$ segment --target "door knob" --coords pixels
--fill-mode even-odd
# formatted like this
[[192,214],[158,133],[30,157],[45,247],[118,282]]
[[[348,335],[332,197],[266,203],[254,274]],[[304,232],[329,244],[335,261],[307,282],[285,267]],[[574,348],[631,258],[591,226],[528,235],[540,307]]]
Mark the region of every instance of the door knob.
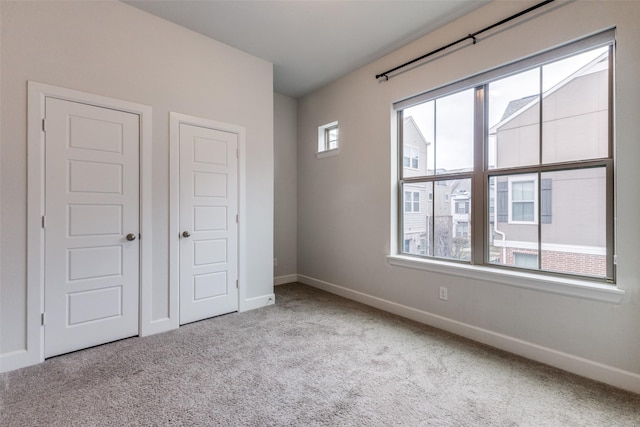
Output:
[[185,230],[184,232],[183,230],[182,236],[185,238],[191,237],[189,236],[191,235],[190,232]]
[[133,241],[137,238],[136,237],[134,233],[129,233],[128,235],[127,233],[126,239],[129,241]]

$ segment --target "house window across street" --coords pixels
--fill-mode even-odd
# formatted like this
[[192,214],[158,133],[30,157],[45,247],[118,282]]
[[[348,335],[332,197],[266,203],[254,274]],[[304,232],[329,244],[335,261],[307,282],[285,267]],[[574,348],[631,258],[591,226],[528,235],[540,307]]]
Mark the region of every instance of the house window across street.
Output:
[[533,223],[536,222],[535,219],[536,198],[535,196],[536,190],[535,180],[526,180],[522,181],[513,181],[510,183],[511,187],[511,199],[510,203],[511,213],[511,222]]
[[404,208],[405,212],[410,213],[416,213],[420,211],[420,191],[405,191],[405,195]]
[[408,146],[404,153],[403,160],[403,165],[405,168],[417,170],[419,169],[419,149],[416,147]]

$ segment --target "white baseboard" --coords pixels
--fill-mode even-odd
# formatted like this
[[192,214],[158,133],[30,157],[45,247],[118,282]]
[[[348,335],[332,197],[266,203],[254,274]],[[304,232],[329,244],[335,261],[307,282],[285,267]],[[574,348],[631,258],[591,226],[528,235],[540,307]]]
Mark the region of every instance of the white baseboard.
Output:
[[266,295],[250,298],[245,299],[238,312],[242,312],[264,307],[269,305],[273,305],[275,302],[275,294],[268,294]]
[[143,337],[165,332],[171,330],[179,328],[179,320],[177,314],[172,318],[166,318],[158,319],[153,321],[142,323],[139,336]]
[[559,351],[451,319],[346,288],[338,285],[303,275],[296,275],[299,282],[391,313],[435,327],[484,344],[536,361],[582,376],[636,393],[640,393],[640,375],[587,359]]
[[20,350],[6,353],[0,355],[0,373],[7,372],[40,363],[39,355],[35,351]]
[[278,276],[274,277],[274,285],[276,286],[289,283],[297,282],[298,280],[298,275],[296,274],[288,274],[290,275],[286,275]]

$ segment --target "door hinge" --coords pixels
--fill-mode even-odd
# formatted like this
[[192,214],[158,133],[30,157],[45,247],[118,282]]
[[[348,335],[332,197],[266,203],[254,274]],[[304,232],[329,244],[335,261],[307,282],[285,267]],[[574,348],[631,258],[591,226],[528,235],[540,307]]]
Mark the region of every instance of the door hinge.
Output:
[[41,220],[42,225],[42,228],[45,229],[46,227],[46,216],[42,216],[42,222]]
[[46,119],[42,119],[42,131],[45,132],[46,132]]
[[239,216],[237,213],[236,218],[236,223],[239,223]]
[[44,312],[42,313],[41,314],[41,325],[44,326],[46,322],[46,317]]
[[236,152],[236,157],[239,158],[239,149],[237,149]]
[[237,278],[236,283],[236,288],[239,288],[239,281]]

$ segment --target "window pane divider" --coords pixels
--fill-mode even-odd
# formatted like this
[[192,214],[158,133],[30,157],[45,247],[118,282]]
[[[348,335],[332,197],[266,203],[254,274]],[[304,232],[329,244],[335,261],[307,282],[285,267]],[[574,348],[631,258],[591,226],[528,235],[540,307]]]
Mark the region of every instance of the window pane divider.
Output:
[[413,177],[409,177],[401,179],[400,181],[405,184],[410,183],[417,183],[430,182],[451,180],[468,179],[472,179],[475,173],[469,172],[463,173],[448,174],[438,175],[433,175]]
[[491,169],[485,170],[485,175],[490,176],[499,176],[519,174],[534,174],[538,172],[551,172],[567,170],[573,170],[600,167],[606,167],[613,166],[613,160],[604,158],[602,159],[582,161],[577,161],[570,163],[557,163],[537,166],[515,167],[509,168]]
[[[471,264],[485,264],[488,260],[488,251],[485,245],[486,238],[489,236],[489,228],[487,219],[488,213],[488,198],[486,197],[485,184],[483,177],[483,172],[487,164],[487,153],[485,152],[486,138],[486,134],[488,131],[488,118],[485,112],[488,106],[486,96],[486,85],[476,87],[475,93],[474,106],[474,153],[473,157],[474,167],[474,171],[471,181],[471,188],[470,237],[471,259]],[[479,204],[483,205],[481,209],[475,207]]]

